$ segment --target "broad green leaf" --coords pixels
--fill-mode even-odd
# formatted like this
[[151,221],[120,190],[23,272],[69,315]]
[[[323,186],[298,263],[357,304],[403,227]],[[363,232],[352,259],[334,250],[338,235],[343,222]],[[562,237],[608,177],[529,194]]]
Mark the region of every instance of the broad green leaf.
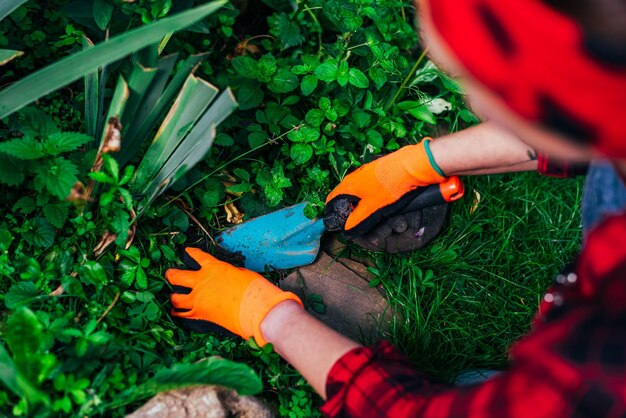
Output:
[[113,5],[109,3],[105,0],[93,0],[93,17],[96,23],[101,30],[105,30],[107,27],[111,19],[112,13],[114,9]]
[[270,26],[270,33],[274,36],[278,38],[281,50],[284,50],[288,48],[301,45],[304,41],[304,37],[301,33],[300,27],[297,23],[292,21],[286,13],[282,12],[282,13],[275,14],[268,18],[268,22]]
[[13,355],[13,359],[17,367],[25,376],[30,382],[36,383],[39,372],[38,368],[39,364],[38,358],[41,354],[44,344],[43,327],[34,312],[25,307],[20,307],[12,314],[7,321],[6,341]]
[[297,76],[292,73],[288,70],[284,69],[279,69],[273,77],[271,81],[268,85],[268,88],[272,91],[276,93],[286,93],[291,91],[297,88],[299,84]]
[[43,210],[46,220],[56,228],[61,228],[64,224],[67,219],[69,209],[67,203],[59,203],[57,204],[49,204],[44,206]]
[[39,108],[33,107],[28,107],[19,111],[20,131],[26,136],[30,136],[36,138],[44,138],[54,133],[61,131],[49,115]]
[[290,157],[296,164],[300,165],[305,163],[311,159],[313,155],[313,150],[310,144],[297,143],[292,146],[290,150]]
[[369,81],[365,75],[362,71],[356,68],[350,68],[348,79],[349,83],[358,88],[367,88],[369,85]]
[[332,61],[326,62],[317,67],[314,73],[317,78],[328,83],[336,80],[338,73],[338,65],[333,59]]
[[312,109],[307,112],[305,119],[306,123],[312,126],[313,127],[319,128],[325,119],[324,112],[318,109]]
[[347,85],[349,80],[349,67],[346,61],[341,61],[341,62],[338,69],[337,76],[337,81],[339,85],[343,87]]
[[34,184],[36,188],[40,190],[44,187],[52,194],[61,200],[65,200],[69,195],[72,188],[78,179],[78,169],[74,163],[62,157],[56,157],[35,168],[35,179]]
[[107,283],[108,279],[105,271],[101,264],[95,261],[89,260],[84,263],[80,268],[78,277],[80,278],[82,282],[90,284],[95,286],[99,288]]
[[218,385],[236,390],[241,395],[254,395],[260,393],[262,389],[262,381],[254,370],[246,364],[237,363],[217,357],[213,357],[206,360],[190,364],[176,364],[170,368],[158,371],[152,379],[140,385],[130,388],[118,395],[113,403],[106,406],[108,410],[151,397],[160,392],[185,387],[199,385]]
[[132,52],[159,41],[168,33],[179,30],[200,20],[222,7],[227,2],[223,0],[218,0],[124,33],[86,50],[74,54],[44,68],[24,78],[0,92],[0,120],[41,97],[82,77],[86,74],[92,73],[105,64],[116,61]]
[[314,91],[318,84],[318,79],[316,76],[312,75],[307,75],[305,76],[304,76],[300,84],[303,95],[308,96]]
[[20,397],[23,397],[29,404],[40,403],[48,404],[49,400],[46,394],[40,391],[24,377],[22,373],[18,369],[13,360],[9,355],[4,346],[0,343],[0,382],[2,382],[4,386]]
[[39,298],[40,296],[39,292],[35,283],[28,281],[21,281],[11,286],[6,294],[5,293],[4,301],[7,308],[13,310],[22,306],[26,306],[33,301]]
[[56,155],[75,150],[81,146],[93,140],[91,136],[82,133],[74,132],[59,132],[51,135],[45,140],[43,148],[46,154],[51,155]]
[[375,67],[373,67],[368,70],[369,77],[371,78],[375,85],[377,89],[380,89],[387,81],[387,77],[385,72],[381,68]]
[[248,56],[239,56],[232,60],[232,65],[236,72],[243,76],[247,78],[256,79],[259,72],[258,65],[256,61]]
[[23,55],[23,52],[21,51],[12,50],[0,49],[0,66],[4,65],[5,64],[19,56]]
[[266,83],[270,81],[277,70],[277,65],[275,57],[271,54],[266,54],[261,57],[257,63],[258,73],[257,80],[261,81]]
[[319,129],[314,128],[307,126],[303,126],[296,130],[289,131],[288,137],[291,141],[299,143],[307,143],[316,141],[320,135]]
[[397,104],[398,108],[407,112],[415,118],[433,125],[436,124],[436,118],[428,108],[427,106],[415,101],[405,101]]
[[32,160],[41,158],[46,155],[43,149],[43,144],[39,141],[30,136],[25,136],[21,138],[14,138],[8,141],[0,143],[0,152],[4,153],[16,158],[23,160]]
[[240,106],[241,110],[245,110],[255,108],[261,103],[264,97],[264,92],[256,81],[250,81],[242,84],[237,93],[237,100]]
[[55,232],[53,226],[43,218],[38,217],[31,220],[29,227],[30,227],[24,234],[24,239],[35,247],[46,248],[50,247],[54,243]]
[[0,2],[0,21],[1,21],[21,5],[27,1],[28,0],[2,0],[2,2]]
[[32,197],[28,196],[24,196],[17,201],[13,207],[13,211],[19,211],[24,214],[29,214],[33,212],[37,207],[35,201]]
[[190,75],[156,135],[156,136],[141,162],[131,183],[131,190],[135,193],[142,194],[146,191],[146,187],[162,168],[196,122],[207,108],[217,93],[218,89],[206,82],[194,76]]
[[[84,114],[86,131],[88,135],[97,138],[98,136],[97,129],[100,112],[99,83],[99,70],[84,75],[85,97],[85,103]],[[84,36],[82,40],[83,49],[88,49],[94,47],[93,42]]]
[[23,165],[16,159],[5,154],[0,153],[0,183],[6,184],[10,186],[19,186],[26,178],[26,174]]
[[253,132],[248,135],[248,143],[250,148],[253,149],[258,147],[265,143],[269,138],[268,134],[265,132]]

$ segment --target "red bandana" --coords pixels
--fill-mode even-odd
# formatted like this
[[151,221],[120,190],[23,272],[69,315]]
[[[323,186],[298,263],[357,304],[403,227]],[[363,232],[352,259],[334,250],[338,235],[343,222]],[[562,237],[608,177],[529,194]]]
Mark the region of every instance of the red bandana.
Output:
[[430,8],[430,17],[436,29],[466,69],[480,82],[499,96],[511,109],[525,118],[565,135],[573,141],[591,143],[608,157],[626,158],[626,47],[610,45],[586,33],[570,18],[538,0],[427,0],[426,14]]

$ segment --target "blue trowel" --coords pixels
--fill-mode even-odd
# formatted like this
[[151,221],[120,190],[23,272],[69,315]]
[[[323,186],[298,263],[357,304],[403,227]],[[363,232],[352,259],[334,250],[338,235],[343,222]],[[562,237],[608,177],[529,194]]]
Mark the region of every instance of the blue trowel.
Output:
[[[320,246],[320,238],[325,231],[337,231],[342,229],[352,208],[350,202],[346,199],[335,201],[335,210],[328,215],[318,219],[308,219],[303,212],[309,202],[303,202],[250,220],[222,232],[215,240],[226,251],[243,257],[245,268],[258,272],[264,272],[266,268],[273,269],[287,269],[310,264],[316,259]],[[451,176],[443,183],[425,187],[405,206],[392,215],[398,215],[456,200],[462,197],[464,191],[462,182],[457,176]]]

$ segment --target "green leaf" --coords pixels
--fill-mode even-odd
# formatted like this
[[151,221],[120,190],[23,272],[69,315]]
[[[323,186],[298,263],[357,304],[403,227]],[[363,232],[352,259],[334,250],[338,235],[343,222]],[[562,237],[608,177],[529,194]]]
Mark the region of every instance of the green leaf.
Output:
[[239,89],[237,93],[237,100],[239,104],[241,110],[245,110],[254,108],[258,107],[261,103],[264,97],[264,93],[258,82],[252,81],[251,82],[243,83]]
[[248,56],[239,56],[232,60],[233,67],[237,73],[247,78],[256,79],[259,73],[258,65],[256,61]]
[[94,0],[93,5],[93,17],[96,23],[101,30],[105,30],[107,27],[111,18],[114,9],[113,5],[109,3],[105,0]]
[[224,133],[220,133],[216,136],[215,141],[214,141],[216,145],[223,146],[230,146],[234,145],[234,139],[230,136]]
[[382,135],[376,130],[372,129],[367,131],[366,135],[368,139],[368,143],[380,150],[383,146],[384,145],[384,141]]
[[286,93],[291,91],[297,88],[299,84],[297,76],[292,73],[288,70],[284,69],[279,69],[274,76],[268,86],[270,90],[276,93]]
[[258,147],[265,143],[269,138],[266,132],[252,132],[252,133],[248,135],[248,143],[250,148],[253,149]]
[[5,154],[0,153],[0,183],[6,184],[10,186],[17,186],[21,184],[25,179],[24,164],[19,162],[20,161]]
[[36,107],[28,107],[19,111],[19,121],[20,131],[26,136],[30,136],[34,138],[44,138],[55,133],[60,132],[59,128],[48,114]]
[[277,66],[275,57],[271,54],[266,54],[261,57],[257,63],[258,73],[257,78],[258,80],[266,83],[270,81],[272,77],[277,71]]
[[336,80],[338,73],[338,64],[334,60],[330,60],[324,63],[317,67],[314,73],[317,78],[328,83]]
[[312,75],[306,75],[302,80],[300,85],[302,93],[306,96],[310,95],[315,89],[317,87],[318,83],[318,79],[316,76]]
[[362,71],[356,68],[351,68],[349,71],[349,80],[348,78],[349,83],[358,88],[367,88],[369,85],[369,81],[365,75]]
[[44,187],[52,194],[61,200],[65,200],[69,195],[72,188],[77,181],[78,170],[75,164],[68,160],[62,157],[57,157],[35,168],[35,186],[39,191]]
[[18,369],[16,365],[2,344],[0,344],[0,382],[19,397],[24,398],[27,403],[33,404],[37,403],[50,404],[47,395],[37,389],[37,387],[30,383]]
[[375,67],[373,67],[368,70],[369,77],[371,78],[375,85],[377,89],[380,89],[387,81],[387,77],[385,72],[381,68]]
[[302,143],[313,142],[319,138],[320,134],[319,129],[313,128],[308,126],[304,126],[297,129],[293,130],[289,132],[288,137],[291,141],[298,143]]
[[324,112],[318,109],[312,109],[307,112],[305,119],[306,123],[312,126],[312,127],[319,128],[325,119]]
[[436,118],[428,108],[427,106],[415,101],[405,101],[397,104],[398,108],[407,112],[415,118],[430,124],[436,124]]
[[24,239],[33,246],[43,248],[48,248],[53,244],[55,235],[54,227],[43,218],[38,217],[31,220],[29,228],[24,235]]
[[68,215],[68,205],[65,203],[59,203],[57,204],[49,204],[44,206],[43,210],[46,220],[51,224],[57,228],[61,228],[64,224],[67,219]]
[[82,133],[72,132],[58,132],[49,136],[44,143],[44,151],[50,155],[57,155],[66,152],[73,151],[83,145],[88,143],[94,139],[90,136]]
[[281,165],[277,165],[270,170],[268,167],[265,167],[257,173],[256,181],[262,188],[267,201],[268,206],[271,207],[278,205],[282,201],[284,193],[282,189],[286,188],[291,186],[291,182],[284,174],[283,168]]
[[348,62],[342,61],[339,66],[337,74],[337,81],[340,86],[345,87],[349,80],[349,67],[347,63]]
[[268,22],[270,26],[270,33],[278,39],[282,51],[290,47],[298,46],[303,43],[305,38],[301,33],[300,26],[296,23],[292,21],[286,13],[282,12],[282,13],[275,14],[268,18]]
[[13,355],[13,359],[17,367],[30,382],[36,383],[38,380],[40,362],[39,358],[44,344],[43,327],[34,312],[25,307],[21,307],[12,314],[7,321],[6,341]]
[[79,79],[85,75],[92,73],[103,65],[116,61],[132,52],[160,41],[165,35],[191,25],[197,22],[222,7],[227,1],[218,0],[197,7],[147,25],[123,33],[99,44],[92,48],[87,49],[60,60],[18,81],[0,92],[0,120],[41,97]]
[[290,152],[290,157],[296,164],[301,165],[305,163],[311,159],[313,155],[313,148],[308,144],[298,143],[291,146]]
[[41,142],[30,136],[25,136],[21,138],[17,138],[4,142],[0,143],[0,151],[11,156],[24,160],[32,160],[41,158],[46,155]]
[[217,357],[213,357],[206,360],[190,364],[176,364],[170,368],[158,371],[153,378],[142,384],[128,389],[118,395],[112,405],[108,405],[108,410],[151,397],[160,392],[185,387],[199,385],[218,385],[236,390],[241,395],[254,395],[260,393],[262,389],[262,381],[254,370],[249,365],[237,363]]
[[21,51],[14,50],[0,49],[0,66],[1,66],[9,62],[19,56],[25,54]]
[[33,301],[40,297],[37,287],[33,282],[27,281],[21,281],[11,286],[6,294],[5,293],[4,301],[7,308],[13,310],[22,306],[26,306]]
[[0,21],[1,21],[21,5],[27,1],[28,0],[3,0],[0,4]]
[[14,204],[13,209],[14,212],[20,211],[22,213],[27,215],[33,212],[36,208],[35,200],[29,196],[25,196],[21,198]]

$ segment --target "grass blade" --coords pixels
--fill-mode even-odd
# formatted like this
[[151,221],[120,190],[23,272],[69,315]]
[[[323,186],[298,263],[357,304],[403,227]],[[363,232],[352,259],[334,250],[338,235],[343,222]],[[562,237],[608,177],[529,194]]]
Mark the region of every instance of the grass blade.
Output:
[[22,51],[11,50],[1,49],[0,52],[0,66],[1,66],[7,63],[17,57],[23,55]]
[[127,32],[117,36],[96,46],[67,57],[36,72],[26,77],[0,92],[0,119],[5,117],[41,97],[82,77],[86,74],[93,72],[103,65],[117,60],[129,54],[144,47],[159,42],[167,33],[179,30],[196,22],[214,12],[225,4],[226,0],[218,0]]
[[155,199],[203,159],[212,146],[215,135],[215,128],[229,115],[235,110],[238,105],[230,89],[226,89],[200,119],[188,135],[143,191],[146,198],[141,202],[139,210],[149,206]]
[[[129,96],[129,92],[128,85],[124,79],[120,77],[117,84],[106,119],[107,123],[113,118],[117,118],[119,120],[124,111],[125,106]],[[106,130],[102,134],[102,136],[99,149],[102,149],[105,143],[106,137]]]
[[[188,57],[180,67],[157,102],[152,110],[143,123],[138,128],[136,133],[132,126],[130,131],[126,134],[127,145],[130,152],[146,139],[159,121],[164,117],[176,96],[180,91],[184,83],[196,66],[207,54],[200,54]],[[120,159],[119,161],[122,165],[129,160]]]
[[131,188],[134,192],[142,191],[171,155],[208,106],[217,93],[217,88],[202,80],[190,75],[160,128],[153,142],[147,151],[138,168],[135,177],[132,182]]
[[0,21],[1,21],[7,16],[20,6],[28,0],[3,0],[0,4]]
[[[85,94],[85,125],[87,134],[95,138],[97,137],[97,129],[99,114],[99,72],[97,70],[84,76]],[[84,37],[83,36],[82,42],[84,50],[95,46],[88,38]]]

